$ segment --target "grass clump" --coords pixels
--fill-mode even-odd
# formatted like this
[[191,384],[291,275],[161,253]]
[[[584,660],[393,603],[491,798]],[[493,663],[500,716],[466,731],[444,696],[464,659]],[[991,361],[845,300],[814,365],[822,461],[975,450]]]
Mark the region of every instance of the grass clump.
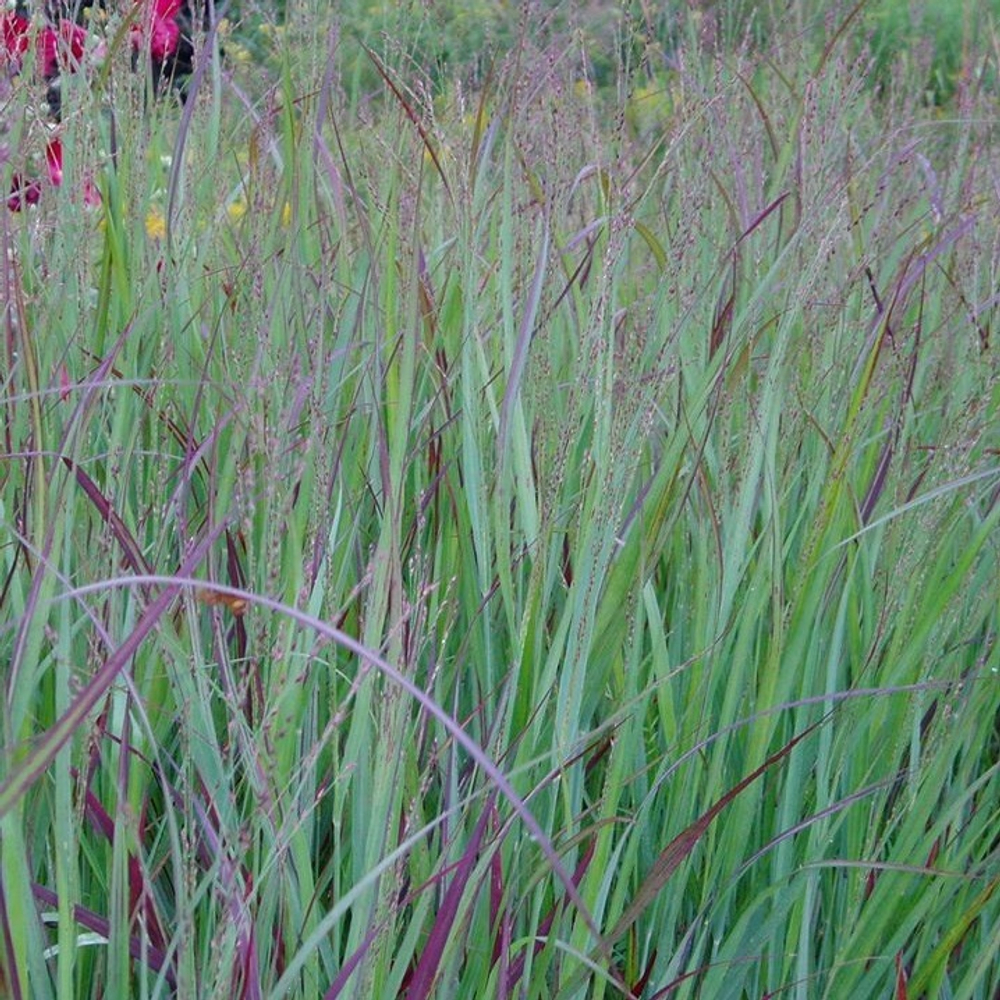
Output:
[[[335,30],[311,48],[321,7],[292,6],[264,82],[242,61],[201,71],[185,107],[148,103],[126,66],[108,68],[109,86],[64,98],[64,180],[30,209],[2,215],[5,363],[0,512],[4,532],[1,649],[7,667],[0,794],[0,965],[11,996],[494,997],[992,996],[997,980],[999,386],[994,321],[997,258],[992,97],[984,86],[941,115],[901,78],[877,94],[849,14],[827,48],[802,50],[779,22],[760,48],[710,47],[691,30],[664,73],[662,94],[626,46],[615,95],[594,85],[573,34],[517,35],[480,78],[439,91],[412,61],[367,54],[376,97],[349,85],[355,41]],[[15,82],[8,99],[21,143],[32,138],[28,91]]]

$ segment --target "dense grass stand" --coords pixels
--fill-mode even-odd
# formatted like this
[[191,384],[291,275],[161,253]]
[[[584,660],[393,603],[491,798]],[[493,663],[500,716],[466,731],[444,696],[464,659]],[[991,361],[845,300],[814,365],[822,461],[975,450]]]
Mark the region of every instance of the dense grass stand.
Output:
[[[106,8],[5,9],[0,127],[0,271],[0,995],[18,1000],[748,1000],[997,1000],[1000,971],[1000,145],[996,36],[976,18],[1000,0],[718,2],[250,0],[200,38],[182,4],[107,0]],[[922,40],[889,56],[889,5]],[[188,69],[195,51],[187,101],[166,96]]]

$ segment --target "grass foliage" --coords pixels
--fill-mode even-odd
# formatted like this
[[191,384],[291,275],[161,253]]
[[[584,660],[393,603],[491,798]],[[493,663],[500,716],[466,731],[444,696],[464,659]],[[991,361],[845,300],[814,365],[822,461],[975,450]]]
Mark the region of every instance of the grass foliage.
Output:
[[[199,75],[185,109],[150,103],[122,58],[91,89],[73,79],[64,98],[65,182],[29,211],[2,214],[3,456],[0,466],[0,661],[6,665],[0,795],[0,965],[10,997],[646,997],[994,997],[1000,978],[1000,603],[1000,382],[995,314],[1000,258],[995,98],[988,33],[976,35],[948,105],[932,109],[907,65],[873,89],[858,9],[832,5],[823,47],[803,43],[801,18],[780,22],[762,46],[712,46],[692,28],[665,69],[623,52],[616,86],[596,87],[570,27],[542,40],[522,29],[478,78],[441,89],[389,48],[363,56],[378,88],[361,92],[341,69],[359,58],[350,33],[316,34],[320,5],[289,4],[286,25],[271,34],[273,75],[237,59]],[[11,174],[45,149],[30,82],[18,77],[3,100]],[[99,206],[80,197],[89,177],[102,193]]]

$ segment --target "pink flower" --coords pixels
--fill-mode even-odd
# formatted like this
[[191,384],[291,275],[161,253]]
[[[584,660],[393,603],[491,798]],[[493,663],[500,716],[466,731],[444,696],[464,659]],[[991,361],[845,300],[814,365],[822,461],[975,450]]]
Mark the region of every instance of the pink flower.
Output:
[[[143,18],[141,23],[134,26],[132,30],[132,46],[138,50],[148,45],[151,56],[156,60],[161,62],[174,53],[178,47],[180,38],[180,30],[176,19],[182,8],[183,0],[152,0],[148,16]],[[135,0],[135,5],[138,6],[150,0]]]
[[88,207],[95,207],[100,205],[102,201],[100,192],[90,175],[84,178],[83,193],[83,204]]

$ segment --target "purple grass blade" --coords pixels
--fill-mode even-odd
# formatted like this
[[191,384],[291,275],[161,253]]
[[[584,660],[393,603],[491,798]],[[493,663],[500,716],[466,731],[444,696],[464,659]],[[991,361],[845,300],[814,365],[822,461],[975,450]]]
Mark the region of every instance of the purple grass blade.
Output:
[[230,860],[223,863],[220,880],[224,887],[231,920],[236,927],[235,962],[232,974],[233,996],[242,1000],[261,1000],[262,993],[253,917],[247,902],[250,891],[242,875]]
[[[14,690],[36,612],[45,574],[40,571],[33,574],[31,585],[21,618],[6,680],[8,696]],[[81,414],[99,385],[113,366],[113,360],[122,349],[132,329],[131,324],[124,327],[106,358],[102,360],[92,379],[88,382],[86,390],[75,411],[74,420]],[[42,564],[47,567],[51,565],[51,554],[58,518],[52,518],[38,549]],[[30,538],[31,532],[25,529],[25,539]],[[8,710],[5,702],[4,711]]]
[[[138,858],[130,852],[128,856],[128,864],[130,899],[130,915],[134,915],[141,907],[143,922],[149,936],[155,947],[163,949],[166,947],[166,936],[163,931],[163,924],[158,913],[154,895]],[[89,788],[85,791],[84,814],[93,826],[110,844],[114,836],[114,821]],[[72,769],[75,778],[79,775],[76,769]]]
[[513,938],[513,918],[509,907],[504,907],[501,917],[497,937],[497,948],[499,952],[498,996],[501,1000],[505,1000],[512,995],[516,982],[511,971],[510,951]]
[[[129,939],[129,952],[132,958],[144,962],[155,971],[162,974],[171,986],[176,986],[176,979],[164,951],[133,935]],[[109,939],[111,932],[110,920],[76,903],[73,908],[73,917],[83,928]],[[35,897],[44,905],[51,908],[57,908],[59,904],[58,894],[43,886],[33,883],[32,890]]]
[[422,117],[412,105],[391,77],[388,70],[375,53],[366,45],[361,46],[371,61],[377,72],[391,92],[417,131],[449,197],[453,199],[453,195],[445,172],[439,158],[430,134],[422,122]]
[[[156,627],[185,586],[173,578],[147,575],[109,581],[79,589],[75,593],[106,590],[112,587],[132,584],[141,587],[147,584],[163,584],[163,589],[144,611],[132,632],[108,658],[89,682],[82,689],[71,706],[38,741],[0,787],[0,817],[4,816],[35,782],[41,778],[52,761],[111,685],[148,636]],[[225,524],[220,524],[202,538],[185,559],[181,568],[181,578],[196,583],[188,575],[200,564],[224,530]]]
[[975,216],[970,215],[964,217],[956,227],[945,234],[929,249],[918,255],[915,259],[910,258],[902,270],[899,284],[894,291],[893,300],[893,307],[903,300],[918,281],[922,279],[929,264],[951,248],[975,226]]
[[[506,914],[506,907],[503,907],[504,880],[502,855],[497,851],[492,856],[490,862],[490,927],[499,927],[499,922]],[[494,945],[493,960],[494,964],[501,956],[499,935]],[[492,818],[495,826],[497,819],[495,808],[491,802]]]
[[104,494],[84,470],[67,456],[62,456],[63,463],[74,475],[78,483],[109,528],[123,550],[127,564],[134,572],[148,574],[152,569],[142,554],[140,546]]
[[752,219],[744,231],[739,237],[737,241],[737,245],[751,235],[755,229],[759,227],[774,211],[778,209],[789,196],[790,191],[784,191],[771,202]]
[[262,996],[256,938],[254,927],[252,921],[248,928],[242,931],[237,942],[237,952],[239,963],[237,970],[241,989],[237,995],[243,1000],[261,1000]]
[[495,796],[495,791],[490,796],[468,844],[458,864],[441,906],[437,914],[408,990],[407,1000],[425,1000],[431,993],[446,945],[456,932],[454,926],[460,904],[477,861],[481,845],[488,825]]
[[346,231],[349,225],[344,194],[345,184],[323,135],[323,126],[330,112],[331,97],[336,83],[336,52],[339,45],[339,29],[335,24],[328,33],[327,48],[327,59],[322,81],[319,90],[313,134],[313,146],[315,159],[323,164],[328,178],[333,202],[342,231]]
[[[536,939],[532,952],[535,956],[542,951],[555,920],[559,904],[555,903],[549,910],[540,924],[535,934]],[[579,861],[573,875],[573,886],[578,886],[584,876],[596,849],[596,839],[591,839]],[[526,953],[522,950],[510,965],[508,984],[508,989],[512,991],[523,975],[526,964]]]
[[324,995],[323,1000],[337,1000],[340,994],[358,965],[370,948],[376,937],[383,929],[377,925],[369,930],[361,944],[356,951],[344,965]]
[[501,465],[506,461],[507,443],[514,404],[520,389],[521,380],[526,366],[528,353],[534,331],[546,273],[550,236],[549,218],[546,210],[543,219],[542,242],[535,265],[532,285],[524,310],[505,390],[501,409],[498,439],[498,454]]
[[22,995],[20,987],[20,977],[17,970],[14,949],[6,903],[6,898],[2,880],[0,880],[0,927],[2,927],[2,941],[6,959],[5,965],[10,974],[10,984],[4,983],[0,977],[0,995],[5,995],[8,987],[10,991],[10,1000],[22,1000]]
[[893,456],[895,435],[891,435],[882,450],[876,472],[865,496],[860,509],[860,518],[862,525],[867,524],[884,488]]

